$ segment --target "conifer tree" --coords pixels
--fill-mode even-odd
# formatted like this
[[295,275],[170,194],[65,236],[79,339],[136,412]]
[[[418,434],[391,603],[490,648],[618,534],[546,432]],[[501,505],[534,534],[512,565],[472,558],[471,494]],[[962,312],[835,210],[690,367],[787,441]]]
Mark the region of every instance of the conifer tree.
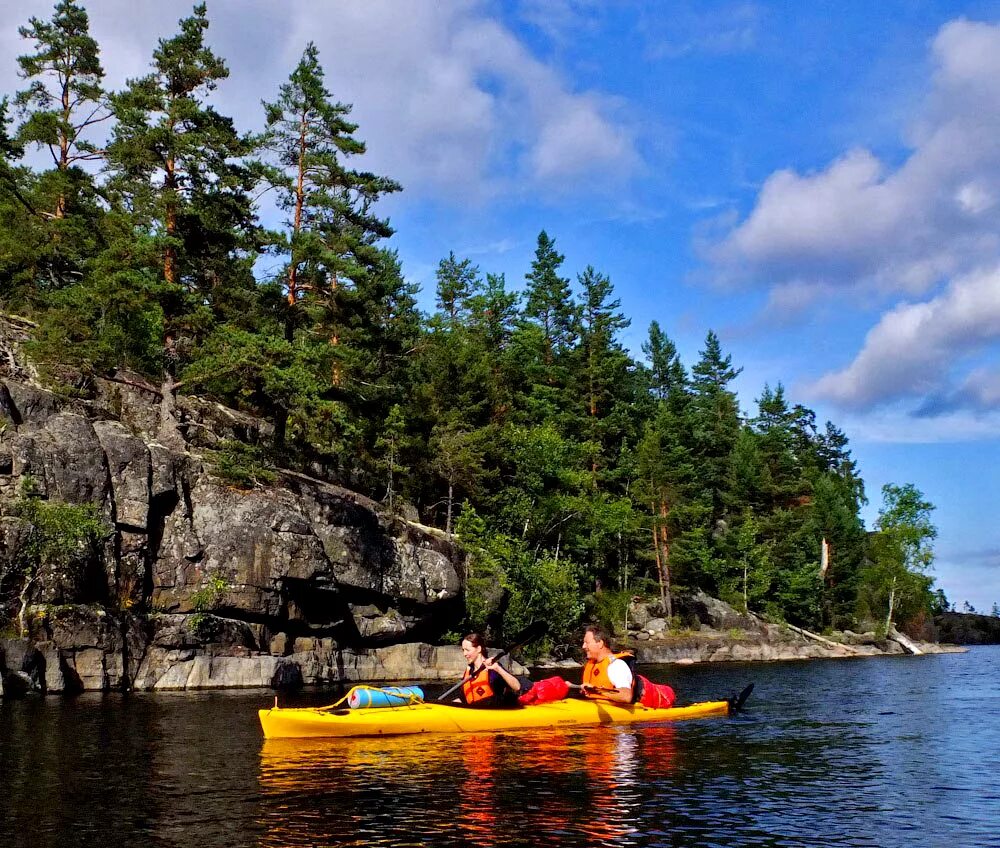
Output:
[[513,414],[515,401],[515,387],[522,382],[520,376],[522,364],[515,355],[513,342],[519,315],[519,294],[508,292],[504,275],[487,274],[485,286],[468,300],[471,326],[484,352],[487,366],[486,391],[490,423],[499,425]]
[[526,365],[528,379],[525,394],[529,417],[539,420],[558,416],[561,426],[566,427],[572,413],[560,414],[572,407],[573,398],[567,397],[569,379],[567,358],[575,340],[577,309],[570,290],[569,280],[558,274],[565,257],[555,250],[555,243],[543,229],[539,236],[530,272],[525,275],[526,281],[523,318],[516,340]]
[[[32,51],[17,58],[19,73],[28,86],[16,94],[14,102],[21,121],[14,137],[19,153],[7,149],[8,162],[0,175],[11,198],[22,205],[24,214],[18,228],[21,244],[30,250],[31,259],[23,269],[21,291],[34,306],[53,292],[82,281],[88,270],[88,264],[99,248],[102,213],[93,177],[84,165],[103,156],[94,133],[109,114],[101,83],[103,76],[96,43],[89,33],[87,13],[70,0],[59,0],[49,21],[32,17],[18,32],[32,44]],[[25,147],[46,151],[52,167],[34,173],[28,169],[11,170]],[[11,259],[24,254],[13,244]]]
[[624,441],[634,445],[637,437],[634,426],[634,405],[637,399],[630,389],[634,388],[630,375],[630,359],[619,341],[618,333],[632,323],[620,311],[620,299],[612,299],[613,289],[610,279],[589,266],[578,277],[581,293],[578,327],[579,347],[579,362],[574,369],[585,407],[580,436],[591,445],[590,468],[596,488],[598,467],[606,469],[611,463],[610,452],[616,448],[620,450]]
[[733,369],[731,355],[723,355],[719,340],[714,332],[709,331],[699,360],[692,369],[693,413],[695,419],[693,448],[698,461],[700,488],[711,504],[713,523],[723,518],[729,458],[741,426],[737,398],[730,385],[743,369]]
[[[403,324],[411,326],[415,317],[412,293],[400,275],[398,262],[378,244],[393,233],[387,221],[374,214],[374,205],[382,195],[399,190],[399,185],[390,179],[350,168],[347,161],[366,152],[365,144],[355,136],[357,125],[349,121],[351,106],[334,101],[326,86],[317,48],[311,41],[274,102],[264,102],[266,121],[264,144],[272,159],[267,178],[288,218],[277,248],[288,258],[283,280],[286,304],[283,333],[290,342],[300,326],[306,333],[299,343],[325,345],[332,350],[314,358],[329,361],[331,370],[318,378],[328,384],[327,397],[355,407],[388,382],[376,367],[402,355]],[[277,410],[275,444],[283,445],[288,410]],[[371,422],[387,419],[389,407],[382,403],[367,416]],[[347,416],[357,415],[357,408],[344,410]],[[398,376],[398,359],[394,359],[394,373]],[[341,434],[330,434],[338,442]]]
[[154,52],[151,73],[128,82],[124,90],[111,97],[116,123],[108,152],[114,215],[121,219],[120,237],[145,230],[148,250],[137,250],[119,242],[109,244],[110,261],[133,266],[131,298],[152,300],[162,313],[163,398],[161,438],[178,441],[173,415],[174,375],[193,359],[199,343],[207,337],[227,306],[235,306],[239,299],[232,296],[233,289],[252,290],[251,264],[256,251],[258,233],[249,192],[257,180],[257,170],[244,160],[253,152],[253,140],[239,135],[232,122],[204,101],[229,72],[224,62],[204,42],[209,23],[204,3],[179,22],[178,34],[161,40]]
[[662,330],[658,322],[654,320],[650,323],[647,341],[643,342],[642,349],[649,362],[651,390],[657,399],[665,400],[673,386],[686,383],[687,378],[673,342]]
[[[310,41],[288,81],[280,86],[277,100],[264,103],[266,118],[266,146],[273,156],[275,168],[270,175],[272,186],[278,190],[280,205],[288,215],[282,248],[288,253],[286,281],[287,300],[294,316],[296,306],[303,301],[325,302],[334,309],[340,286],[355,283],[380,262],[376,243],[392,234],[388,221],[377,216],[372,209],[378,198],[401,188],[395,181],[348,167],[347,161],[364,153],[367,147],[355,135],[358,127],[348,119],[352,106],[334,101],[325,84],[317,47]],[[335,341],[336,328],[332,328],[331,341]],[[289,319],[289,333],[296,320]]]
[[452,322],[456,322],[466,311],[469,298],[479,291],[481,287],[479,268],[468,259],[458,260],[455,256],[454,252],[450,252],[448,257],[440,262],[436,271],[437,287],[437,300],[438,306]]
[[668,617],[672,615],[671,589],[680,575],[695,582],[706,559],[705,542],[707,535],[701,526],[703,509],[694,486],[695,478],[693,399],[688,380],[673,343],[654,321],[650,326],[649,339],[643,347],[650,359],[654,393],[661,397],[655,412],[647,421],[638,450],[638,493],[648,503],[653,553],[663,606]]
[[102,159],[104,154],[89,136],[92,129],[110,117],[106,95],[102,87],[104,72],[100,62],[98,45],[90,35],[88,16],[84,9],[71,0],[58,0],[50,22],[32,17],[27,25],[18,28],[21,36],[34,42],[34,52],[20,56],[17,60],[22,78],[31,81],[28,88],[18,92],[15,102],[25,118],[18,131],[19,142],[48,148],[57,174],[52,191],[54,204],[43,213],[57,219],[65,218],[72,194],[89,181],[79,170],[79,163]]

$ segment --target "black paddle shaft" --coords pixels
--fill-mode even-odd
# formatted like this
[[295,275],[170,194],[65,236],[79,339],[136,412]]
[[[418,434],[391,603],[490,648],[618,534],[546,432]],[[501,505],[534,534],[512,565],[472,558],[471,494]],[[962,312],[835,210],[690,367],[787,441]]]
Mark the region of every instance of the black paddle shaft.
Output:
[[[535,622],[519,633],[513,643],[492,657],[494,661],[501,659],[504,656],[518,649],[526,644],[544,636],[547,631],[547,626],[542,622]],[[442,701],[459,689],[465,681],[463,679],[450,688],[437,698],[438,701]]]

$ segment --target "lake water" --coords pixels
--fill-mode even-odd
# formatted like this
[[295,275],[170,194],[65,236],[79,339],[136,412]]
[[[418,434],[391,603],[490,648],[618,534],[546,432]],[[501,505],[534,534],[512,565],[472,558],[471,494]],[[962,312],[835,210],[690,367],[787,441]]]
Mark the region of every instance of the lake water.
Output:
[[[974,647],[968,654],[645,669],[650,678],[672,682],[682,703],[725,697],[752,680],[757,687],[746,714],[667,725],[482,735],[334,741],[263,740],[255,712],[274,698],[269,692],[39,698],[0,704],[0,846],[194,846],[601,846],[1000,846],[1000,647]],[[289,704],[332,701],[323,693],[289,698]]]

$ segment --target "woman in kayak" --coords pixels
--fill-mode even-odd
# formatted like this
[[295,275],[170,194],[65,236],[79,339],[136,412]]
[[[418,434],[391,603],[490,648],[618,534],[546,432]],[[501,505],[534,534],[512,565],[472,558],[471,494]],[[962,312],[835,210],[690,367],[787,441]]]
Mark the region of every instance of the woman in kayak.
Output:
[[489,658],[483,638],[477,633],[471,633],[463,637],[460,648],[468,665],[464,673],[460,701],[471,707],[503,707],[512,705],[517,692],[521,689],[520,681],[500,664]]

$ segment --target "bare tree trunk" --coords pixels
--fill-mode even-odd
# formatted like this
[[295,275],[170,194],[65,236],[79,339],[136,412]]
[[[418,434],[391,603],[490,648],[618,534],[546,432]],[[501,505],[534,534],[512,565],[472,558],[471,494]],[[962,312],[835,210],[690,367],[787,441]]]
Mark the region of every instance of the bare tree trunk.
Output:
[[661,603],[666,610],[666,594],[663,576],[663,569],[661,559],[661,554],[655,519],[651,529],[653,538],[653,543],[660,593]]
[[662,559],[663,581],[665,596],[665,610],[668,621],[672,618],[671,579],[669,563],[669,551],[670,549],[668,531],[666,525],[666,520],[668,512],[668,505],[664,499],[660,504],[660,512],[663,522],[660,527],[660,540],[662,551],[661,557]]
[[446,533],[449,539],[451,539],[452,533],[453,492],[453,484],[450,478],[448,484],[447,508],[446,523]]
[[892,628],[895,602],[896,588],[896,578],[893,576],[890,586],[888,604],[888,609],[886,621],[886,631],[890,632]]
[[28,636],[27,619],[27,610],[30,591],[35,581],[35,575],[26,576],[24,584],[19,595],[20,604],[18,614],[18,623],[19,635],[23,638]]

